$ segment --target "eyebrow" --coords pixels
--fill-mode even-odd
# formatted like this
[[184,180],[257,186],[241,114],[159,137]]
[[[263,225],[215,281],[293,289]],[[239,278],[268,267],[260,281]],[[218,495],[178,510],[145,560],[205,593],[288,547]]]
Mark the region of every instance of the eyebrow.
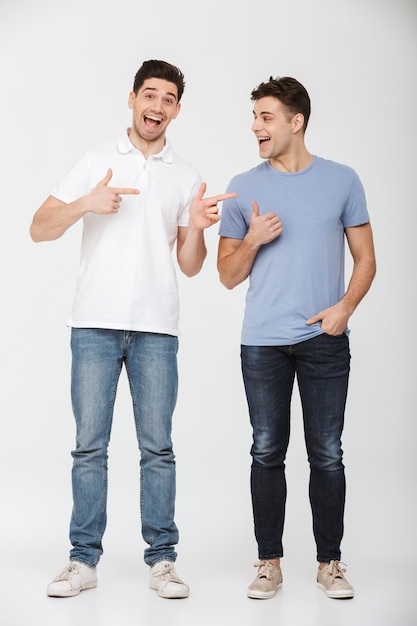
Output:
[[[147,91],[157,92],[158,90],[158,89],[150,87],[146,87],[143,91],[144,94]],[[172,96],[176,101],[177,99],[177,95],[171,92],[166,92],[165,95],[168,96]]]
[[274,114],[272,112],[268,111],[261,111],[257,114],[255,110],[253,110],[253,115],[269,115],[273,116]]

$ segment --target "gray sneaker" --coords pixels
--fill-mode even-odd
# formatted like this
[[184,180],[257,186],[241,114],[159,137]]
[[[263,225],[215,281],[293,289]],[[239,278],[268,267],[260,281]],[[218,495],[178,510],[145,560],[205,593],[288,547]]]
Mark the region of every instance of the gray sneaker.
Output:
[[66,567],[60,572],[48,586],[47,591],[47,596],[58,597],[69,597],[77,595],[84,590],[93,588],[97,586],[97,579],[96,568],[90,567],[82,563],[75,561],[70,561]]
[[330,598],[352,598],[354,595],[354,589],[346,579],[344,575],[347,569],[343,569],[340,562],[336,560],[332,560],[329,565],[321,569],[319,567],[317,578],[317,587],[323,591]]
[[254,567],[259,567],[257,576],[253,582],[248,588],[247,593],[247,597],[255,599],[266,599],[271,598],[275,595],[277,591],[282,585],[282,581],[283,579],[281,569],[276,567],[271,563],[267,561],[261,561],[254,564]]
[[189,588],[177,575],[174,566],[174,562],[166,560],[158,562],[150,568],[150,587],[156,591],[160,597],[173,599],[178,598],[186,598],[189,594]]

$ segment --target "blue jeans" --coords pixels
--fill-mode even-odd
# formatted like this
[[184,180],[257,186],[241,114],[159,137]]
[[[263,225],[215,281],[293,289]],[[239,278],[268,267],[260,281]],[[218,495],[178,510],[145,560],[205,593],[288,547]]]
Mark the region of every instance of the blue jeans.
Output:
[[350,365],[349,341],[347,335],[333,336],[322,334],[311,339],[294,345],[282,346],[241,346],[241,354],[243,375],[253,434],[251,477],[251,490],[255,532],[259,559],[274,559],[283,557],[282,538],[284,523],[287,489],[285,475],[285,461],[290,435],[290,406],[295,376],[296,374],[303,411],[305,441],[310,469],[309,493],[313,519],[313,528],[317,549],[317,560],[322,563],[340,559],[340,545],[343,534],[345,495],[345,478],[341,444]]
[[150,565],[163,559],[175,561],[176,553],[173,546],[178,543],[178,531],[174,521],[175,481],[175,463],[171,437],[172,415],[176,404],[178,383],[177,368],[178,337],[168,335],[118,330],[73,328],[71,336],[72,362],[72,382],[71,387],[73,411],[76,423],[76,449],[72,452],[73,462],[72,476],[73,496],[73,509],[70,527],[71,550],[69,558],[93,566],[97,564],[103,551],[102,540],[106,525],[108,451],[117,386],[123,363],[126,368],[132,398],[136,430],[140,453],[140,506],[143,537],[148,546],[145,551],[145,562]]

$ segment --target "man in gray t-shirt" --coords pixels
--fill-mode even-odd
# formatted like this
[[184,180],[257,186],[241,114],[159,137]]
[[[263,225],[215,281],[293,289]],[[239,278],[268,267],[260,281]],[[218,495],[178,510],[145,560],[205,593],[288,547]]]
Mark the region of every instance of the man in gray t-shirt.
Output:
[[[229,290],[249,278],[241,345],[242,369],[253,434],[251,484],[255,534],[258,546],[258,575],[246,592],[250,598],[271,598],[282,584],[280,564],[286,500],[285,460],[289,440],[291,396],[296,375],[302,403],[306,444],[310,469],[310,498],[319,567],[316,582],[329,598],[352,598],[354,593],[340,565],[345,497],[345,478],[341,443],[350,365],[348,320],[369,289],[375,274],[375,259],[372,234],[363,187],[356,173],[349,167],[311,155],[305,146],[304,137],[310,113],[310,99],[304,87],[296,79],[285,77],[262,83],[251,93],[254,106],[253,131],[257,137],[262,164],[232,179],[227,191],[237,192],[237,197],[224,202],[219,235],[218,267],[221,281]],[[344,283],[345,237],[353,259],[353,269],[347,290]]]

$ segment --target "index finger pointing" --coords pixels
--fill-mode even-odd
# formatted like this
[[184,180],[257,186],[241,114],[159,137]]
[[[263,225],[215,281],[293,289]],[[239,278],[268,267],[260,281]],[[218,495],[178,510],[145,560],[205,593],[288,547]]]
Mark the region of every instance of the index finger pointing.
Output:
[[231,193],[220,194],[206,199],[206,200],[215,204],[218,202],[228,199],[233,198],[238,196],[238,194],[234,192],[229,192]]
[[117,195],[135,194],[139,194],[140,192],[140,190],[131,188],[116,188],[112,187],[111,190]]

